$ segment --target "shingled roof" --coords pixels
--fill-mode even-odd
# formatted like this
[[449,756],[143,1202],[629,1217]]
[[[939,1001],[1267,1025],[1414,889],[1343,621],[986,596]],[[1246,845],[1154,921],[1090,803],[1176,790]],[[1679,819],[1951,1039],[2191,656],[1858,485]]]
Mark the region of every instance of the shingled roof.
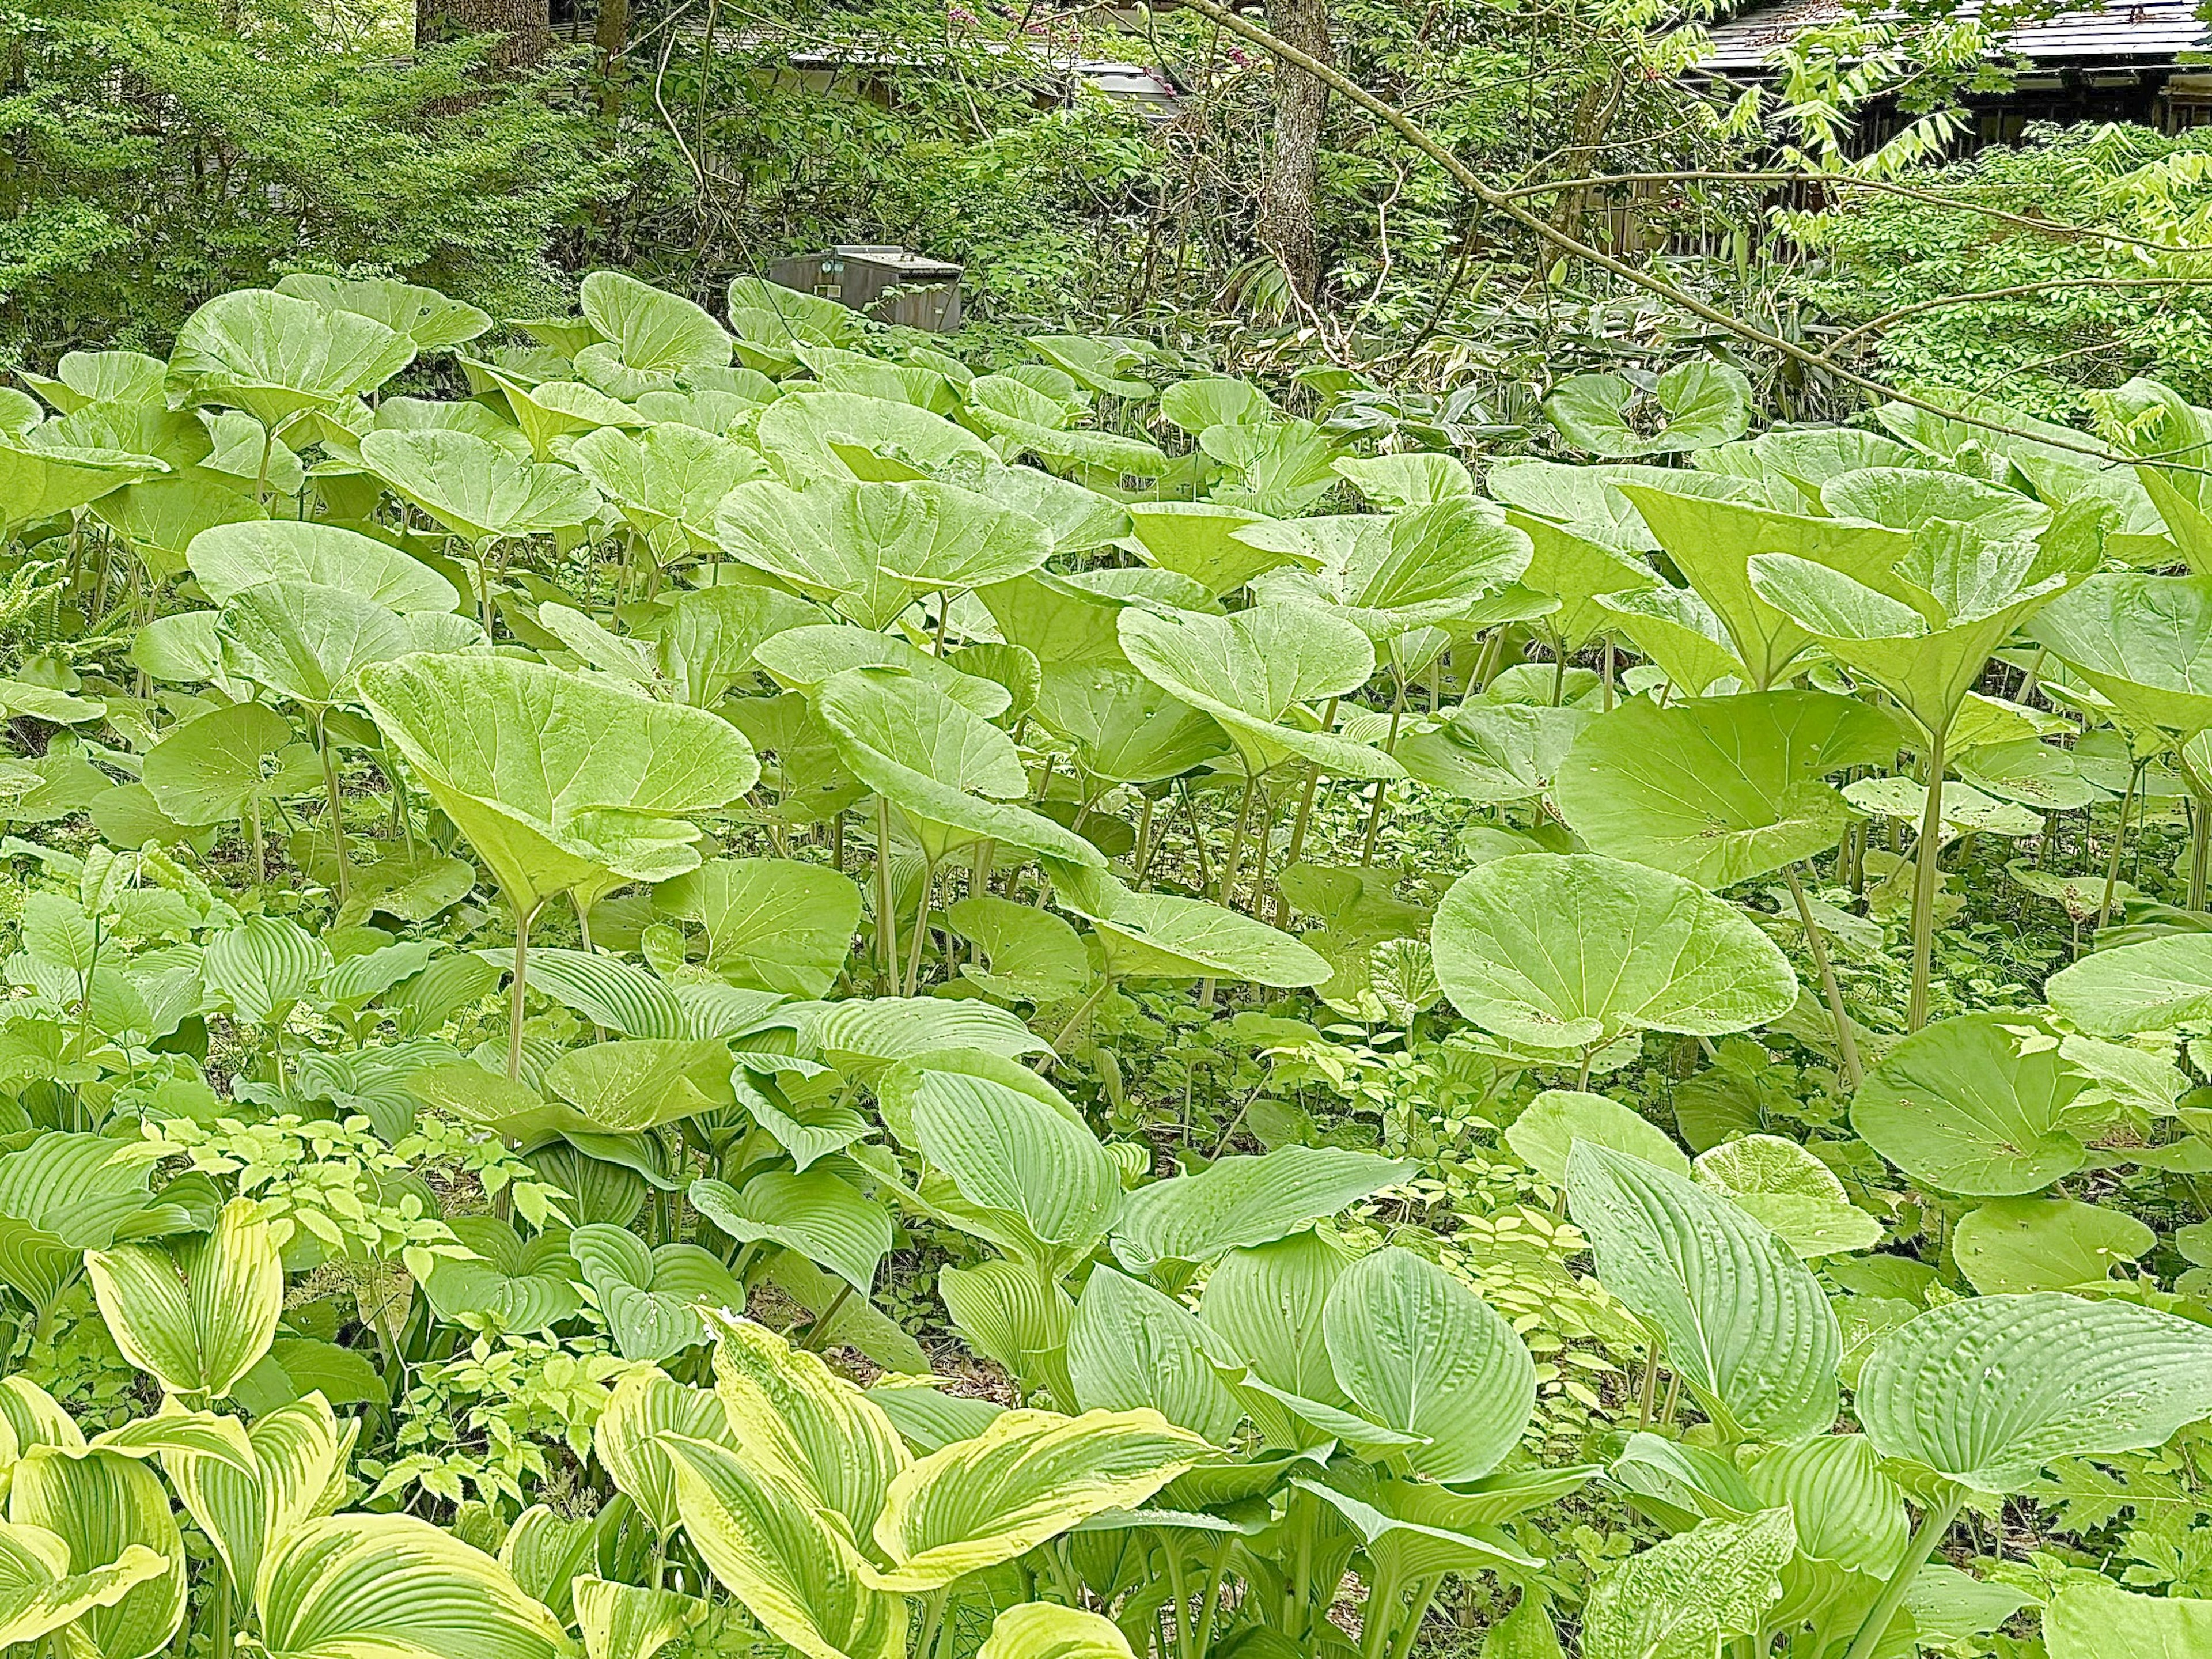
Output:
[[[2196,0],[2126,0],[2063,14],[2018,27],[2005,38],[2008,49],[2033,61],[2123,65],[2172,65],[2185,53],[2212,46],[2212,32],[2197,15]],[[1754,72],[1766,66],[1774,53],[1803,30],[1842,21],[1850,9],[1841,0],[1778,0],[1778,3],[1757,7],[1711,30],[1714,50],[1702,67],[1718,72]],[[1979,10],[1978,0],[1966,0],[1955,14],[1963,20]]]

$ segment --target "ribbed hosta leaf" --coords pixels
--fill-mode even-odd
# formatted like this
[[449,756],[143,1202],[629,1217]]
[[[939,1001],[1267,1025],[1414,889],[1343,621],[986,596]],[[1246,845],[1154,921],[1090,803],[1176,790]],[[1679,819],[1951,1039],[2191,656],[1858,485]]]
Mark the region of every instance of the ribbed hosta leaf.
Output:
[[526,969],[528,985],[598,1025],[635,1039],[681,1040],[690,1035],[688,1019],[672,989],[645,969],[611,954],[554,948],[531,951]]
[[1988,1297],[1951,1304],[1917,1316],[1882,1339],[1865,1362],[1856,1407],[1869,1438],[1886,1456],[1911,1459],[1974,1491],[2019,1492],[2053,1460],[2158,1446],[2185,1425],[2212,1414],[2212,1329],[2131,1304],[2043,1292]]
[[265,1551],[295,1530],[331,1498],[357,1427],[350,1421],[342,1430],[320,1394],[313,1394],[262,1414],[247,1431],[253,1467],[249,1473],[205,1454],[167,1452],[162,1464],[180,1498],[241,1587],[255,1583]]
[[678,1383],[657,1368],[640,1368],[623,1378],[615,1388],[594,1428],[594,1449],[619,1490],[636,1504],[664,1538],[679,1523],[674,1463],[660,1436],[672,1434],[701,1440],[726,1438],[728,1431],[723,1407],[714,1392]]
[[1132,1659],[1132,1649],[1113,1621],[1096,1613],[1052,1603],[1028,1603],[1007,1608],[998,1615],[975,1659]]
[[269,1349],[283,1309],[284,1277],[276,1246],[254,1201],[240,1198],[224,1206],[211,1233],[170,1249],[136,1243],[87,1253],[87,1267],[103,1319],[127,1359],[159,1379],[168,1391],[203,1402],[223,1397]]
[[120,1596],[86,1614],[78,1630],[101,1659],[143,1659],[166,1647],[179,1629],[185,1607],[185,1563],[182,1536],[158,1477],[136,1460],[112,1451],[80,1452],[50,1444],[33,1447],[14,1467],[8,1499],[8,1521],[15,1525],[42,1528],[60,1538],[67,1547],[69,1574],[89,1574],[121,1561],[134,1546],[150,1551],[161,1561],[161,1571],[132,1585]]
[[1711,1520],[1629,1558],[1599,1584],[1584,1609],[1582,1650],[1586,1659],[1711,1659],[1726,1637],[1757,1634],[1780,1592],[1779,1575],[1796,1546],[1790,1510],[1777,1508],[1741,1521]]
[[1075,1419],[1037,1411],[1009,1411],[972,1440],[954,1443],[905,1468],[893,1480],[872,1534],[893,1566],[879,1582],[902,1590],[924,1592],[965,1575],[1013,1559],[1039,1543],[1106,1510],[1133,1507],[1212,1453],[1206,1443],[1151,1411],[1086,1413]]
[[868,1294],[877,1270],[894,1243],[894,1227],[888,1213],[850,1183],[821,1168],[799,1172],[773,1169],[753,1177],[741,1189],[708,1177],[692,1182],[690,1201],[702,1217],[740,1243],[766,1242],[791,1249],[835,1273],[864,1297]]
[[95,1608],[111,1607],[134,1587],[164,1573],[167,1566],[161,1556],[142,1546],[128,1546],[114,1563],[81,1572],[72,1572],[70,1547],[58,1535],[40,1527],[0,1523],[0,1644],[28,1644],[73,1623]]
[[1818,1282],[1780,1239],[1736,1206],[1687,1181],[1629,1156],[1583,1140],[1571,1152],[1565,1183],[1571,1216],[1592,1243],[1601,1283],[1661,1334],[1667,1362],[1716,1416],[1741,1433],[1779,1442],[1803,1438],[1828,1429],[1837,1415],[1841,1336],[1836,1318]]
[[1196,1176],[1180,1176],[1140,1188],[1124,1199],[1115,1231],[1115,1252],[1134,1268],[1164,1261],[1206,1261],[1232,1249],[1271,1243],[1413,1176],[1413,1165],[1346,1149],[1289,1146],[1258,1157],[1224,1158]]
[[346,1515],[313,1521],[281,1540],[264,1560],[254,1592],[262,1622],[262,1644],[273,1659],[358,1659],[368,1654],[408,1654],[437,1659],[556,1659],[565,1644],[565,1634],[549,1608],[525,1594],[496,1561],[427,1522],[401,1515]]

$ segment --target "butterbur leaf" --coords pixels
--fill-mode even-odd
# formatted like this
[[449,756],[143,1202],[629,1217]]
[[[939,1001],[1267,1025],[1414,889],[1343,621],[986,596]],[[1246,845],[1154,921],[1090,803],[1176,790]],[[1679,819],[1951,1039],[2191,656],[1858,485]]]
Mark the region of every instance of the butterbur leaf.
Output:
[[2069,1111],[2086,1081],[2030,1018],[1980,1012],[1939,1022],[1901,1040],[1864,1079],[1851,1102],[1851,1124],[1873,1148],[1912,1177],[1942,1191],[1974,1197],[2015,1196],[2038,1192],[2085,1164],[2087,1150],[2069,1121]]
[[1875,1217],[1849,1202],[1841,1180],[1798,1142],[1771,1135],[1751,1134],[1707,1150],[1696,1161],[1695,1177],[1698,1184],[1717,1192],[1769,1227],[1802,1259],[1867,1249],[1881,1239],[1881,1224]]
[[2002,1494],[2022,1491],[2046,1463],[2063,1458],[2108,1455],[2160,1445],[2180,1427],[2212,1413],[2212,1332],[2190,1322],[2130,1304],[2045,1292],[1982,1297],[1929,1310],[1888,1334],[1875,1346],[1860,1375],[1856,1409],[1869,1438],[1885,1456],[1911,1460],[1972,1491]]
[[386,277],[346,279],[300,271],[285,276],[276,285],[276,291],[319,304],[326,309],[364,316],[410,338],[419,351],[450,349],[477,337],[493,326],[491,316],[473,306],[451,299],[434,289]]
[[697,866],[696,830],[687,816],[713,811],[742,794],[757,777],[758,763],[744,736],[728,723],[702,711],[647,700],[556,669],[504,658],[417,655],[364,671],[361,690],[373,715],[434,799],[470,837],[518,913],[529,915],[553,893],[580,889],[593,897],[627,879],[662,881]]
[[1133,1507],[1212,1453],[1206,1443],[1153,1412],[1091,1412],[1073,1419],[1038,1411],[1008,1411],[972,1440],[954,1443],[906,1468],[892,1481],[872,1534],[891,1567],[870,1575],[887,1589],[921,1593],[1006,1561],[1105,1510]]
[[198,308],[179,328],[170,361],[171,375],[190,387],[199,401],[234,406],[270,427],[313,409],[326,409],[381,385],[414,360],[413,341],[374,319],[355,313],[326,311],[311,301],[272,290],[246,289],[220,295]]
[[697,923],[705,930],[705,965],[737,984],[803,997],[820,997],[830,988],[848,953],[861,916],[861,897],[855,884],[837,872],[792,860],[772,859],[719,859],[663,884],[653,893],[655,908],[663,915]]
[[443,1659],[554,1659],[565,1649],[565,1632],[549,1608],[524,1593],[504,1568],[490,1558],[427,1522],[402,1515],[344,1515],[312,1521],[279,1539],[263,1562],[255,1589],[264,1647],[273,1659],[346,1659],[368,1652],[405,1652]]
[[2131,1594],[2117,1587],[2076,1581],[2065,1584],[2045,1607],[2041,1624],[2049,1659],[2180,1659],[2212,1650],[2212,1602],[2191,1598]]
[[1109,971],[1117,977],[1142,976],[1232,978],[1283,988],[1322,984],[1333,971],[1324,957],[1298,939],[1251,917],[1206,901],[1129,889],[1116,883],[1103,887],[1095,903],[1082,904],[1072,895],[1062,895],[1062,903],[1092,921],[1103,945]]
[[1830,1427],[1838,1409],[1836,1370],[1843,1354],[1840,1328],[1819,1283],[1775,1235],[1727,1200],[1639,1159],[1583,1140],[1571,1153],[1565,1182],[1570,1215],[1592,1243],[1601,1282],[1661,1335],[1668,1364],[1714,1415],[1738,1432],[1778,1441],[1802,1439]]
[[1904,733],[1893,719],[1865,703],[1823,693],[1786,691],[1681,702],[1663,708],[1647,699],[1632,699],[1588,726],[1561,769],[1554,793],[1562,816],[1594,852],[1655,866],[1710,888],[1723,888],[1802,860],[1834,844],[1848,816],[1843,799],[1824,779],[1844,768],[1893,764]]
[[201,1401],[222,1399],[268,1350],[283,1307],[283,1276],[276,1244],[252,1200],[234,1200],[219,1213],[214,1231],[173,1253],[158,1246],[131,1243],[87,1254],[87,1267],[103,1317],[125,1357],[177,1395]]
[[599,497],[586,480],[568,466],[518,457],[483,438],[464,431],[376,429],[361,441],[362,460],[401,496],[457,535],[477,544],[582,525],[600,508]]
[[1132,1267],[1145,1269],[1159,1261],[1204,1262],[1232,1249],[1279,1240],[1413,1175],[1413,1165],[1348,1149],[1291,1145],[1260,1156],[1224,1158],[1198,1175],[1180,1176],[1141,1187],[1124,1199],[1115,1231],[1115,1253]]
[[1632,1030],[1653,1030],[1717,1036],[1777,1019],[1797,1001],[1797,978],[1778,947],[1735,908],[1678,877],[1607,857],[1535,854],[1502,858],[1479,866],[1452,885],[1436,915],[1432,940],[1437,976],[1452,1004],[1474,1023],[1510,1041],[1552,1049],[1594,1047]]
[[1782,1593],[1778,1577],[1797,1547],[1792,1513],[1786,1508],[1765,1510],[1743,1521],[1710,1520],[1628,1558],[1598,1584],[1584,1609],[1582,1646],[1586,1659],[1710,1659],[1727,1638],[1763,1632],[1766,1617]]
[[2129,1267],[2156,1244],[2156,1234],[2126,1212],[2068,1200],[2001,1199],[1984,1205],[1960,1218],[1954,1232],[1954,1252],[1960,1271],[1984,1295],[2053,1290],[2084,1291],[2108,1281],[2114,1266]]
[[614,271],[599,270],[584,276],[579,290],[579,309],[597,335],[615,346],[623,364],[646,373],[674,374],[695,367],[728,364],[732,349],[729,337],[701,307],[678,295]]
[[1420,1437],[1425,1443],[1407,1454],[1412,1471],[1445,1482],[1474,1480],[1489,1474],[1517,1443],[1534,1407],[1536,1379],[1534,1360],[1510,1325],[1474,1293],[1443,1269],[1403,1249],[1388,1248],[1357,1261],[1336,1282],[1324,1310],[1323,1334],[1338,1383],[1358,1407],[1385,1426]]
[[[2160,1030],[2212,1016],[2212,937],[2192,933],[2177,933],[2086,955],[2048,979],[2045,994],[2052,1007],[2075,1025],[2100,1036],[2119,1038],[2140,1030]],[[2094,888],[2101,904],[2102,881]]]
[[453,586],[423,562],[386,544],[337,526],[304,520],[274,520],[228,524],[207,529],[193,538],[187,553],[193,576],[210,600],[219,605],[264,582],[296,582],[341,588],[393,612],[452,612],[460,599]]
[[1691,1162],[1665,1132],[1629,1107],[1604,1096],[1580,1091],[1547,1090],[1537,1096],[1505,1131],[1508,1147],[1548,1182],[1564,1181],[1572,1146],[1584,1139],[1631,1155],[1683,1176],[1690,1174]]
[[1751,387],[1743,372],[1726,365],[1699,360],[1683,363],[1659,376],[1650,393],[1664,420],[1649,436],[1630,423],[1629,411],[1638,389],[1620,374],[1587,373],[1567,379],[1545,400],[1544,411],[1568,442],[1589,453],[1607,457],[1639,457],[1708,448],[1741,437],[1750,422]]
[[1133,1659],[1132,1650],[1117,1626],[1100,1614],[1050,1603],[1025,1603],[999,1613],[975,1659]]
[[1118,625],[1122,651],[1145,677],[1183,702],[1212,715],[1229,732],[1249,772],[1258,773],[1296,756],[1334,775],[1378,778],[1402,775],[1402,768],[1381,751],[1339,734],[1291,723],[1308,703],[1340,696],[1364,684],[1373,672],[1373,648],[1365,634],[1352,623],[1310,605],[1267,604],[1227,617],[1133,606],[1122,610]]

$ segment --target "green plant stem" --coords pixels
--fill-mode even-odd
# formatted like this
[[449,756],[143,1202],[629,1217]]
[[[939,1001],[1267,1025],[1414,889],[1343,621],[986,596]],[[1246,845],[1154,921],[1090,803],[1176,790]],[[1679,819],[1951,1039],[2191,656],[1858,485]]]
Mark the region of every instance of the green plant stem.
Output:
[[516,912],[514,950],[509,1009],[510,1021],[507,1075],[509,1082],[519,1082],[523,1046],[523,1024],[526,985],[527,947],[530,929],[544,902],[542,899],[525,911]]
[[1872,1659],[1881,1645],[1882,1638],[1921,1566],[1926,1562],[1958,1515],[1966,1494],[1962,1487],[1948,1485],[1943,1497],[1924,1512],[1906,1547],[1904,1555],[1857,1632],[1845,1659]]
[[890,807],[888,799],[878,795],[877,806],[876,859],[877,894],[876,920],[883,994],[890,994],[897,984],[897,939],[892,874],[889,860],[890,836]]
[[828,1306],[809,1328],[805,1336],[798,1346],[802,1352],[818,1352],[826,1342],[833,1321],[854,1292],[851,1284],[848,1282],[842,1285]]
[[349,900],[349,868],[343,826],[342,798],[334,758],[327,738],[323,718],[318,717],[315,725],[316,746],[322,765],[337,868],[337,893],[341,907]]
[[[1371,866],[1378,844],[1380,830],[1389,789],[1389,779],[1377,778],[1374,799],[1366,829],[1361,861],[1362,867]],[[1386,755],[1394,755],[1406,697],[1406,681],[1401,674],[1397,677],[1389,727],[1383,750]]]
[[1224,1537],[1217,1544],[1209,1565],[1208,1578],[1194,1645],[1194,1654],[1200,1659],[1209,1653],[1220,1608],[1228,1560],[1234,1540],[1232,1534]]
[[1931,998],[1933,932],[1940,848],[1946,732],[1934,732],[1928,757],[1928,776],[1916,860],[1911,914],[1912,974],[1907,1024],[1909,1031],[1917,1031],[1927,1024]]
[[2191,853],[2186,903],[2188,909],[2203,910],[2206,905],[2208,878],[2212,878],[2212,788],[2189,760],[2185,744],[2177,748],[2176,755],[2190,797],[2191,823]]
[[917,908],[905,975],[905,994],[911,999],[917,994],[921,959],[929,933],[928,918],[934,879],[935,865],[926,861],[921,897]]
[[2119,866],[2124,848],[2129,811],[2148,761],[2137,760],[2131,771],[2129,782],[2121,799],[2118,822],[2111,855],[2108,861],[2101,900],[2094,932],[2100,932],[2108,921],[2114,899]]
[[1071,1036],[1079,1033],[1085,1021],[1112,988],[1112,975],[1102,974],[1097,985],[1085,999],[1063,1024],[1053,1040],[1054,1053],[1063,1054],[1067,1052],[1066,1046]]
[[1249,771],[1238,813],[1220,872],[1218,884],[1215,892],[1216,902],[1226,906],[1232,904],[1246,831],[1257,789],[1258,775]]
[[1390,1659],[1409,1659],[1430,1606],[1441,1585],[1441,1580],[1435,1576],[1417,1579],[1410,1595],[1408,1614],[1392,1648]]
[[1852,1024],[1843,1001],[1839,984],[1820,927],[1816,924],[1796,865],[1785,866],[1784,873],[1797,909],[1808,946],[1837,1033],[1844,1080],[1848,1087],[1856,1090],[1863,1074]]
[[1194,1659],[1189,1620],[1188,1591],[1182,1560],[1171,1535],[1164,1528],[1155,1529],[1163,1553],[1170,1587],[1171,1625],[1175,1650],[1184,1659]]

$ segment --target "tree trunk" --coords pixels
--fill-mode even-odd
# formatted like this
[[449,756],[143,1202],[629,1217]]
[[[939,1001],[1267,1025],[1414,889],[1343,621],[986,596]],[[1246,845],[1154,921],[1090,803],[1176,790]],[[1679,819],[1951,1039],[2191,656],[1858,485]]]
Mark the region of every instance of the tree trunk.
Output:
[[599,54],[602,83],[598,97],[600,117],[610,124],[619,120],[623,111],[624,67],[622,56],[629,43],[630,0],[601,0],[593,41]]
[[[1259,238],[1282,265],[1298,297],[1310,303],[1317,297],[1322,273],[1316,210],[1318,150],[1328,92],[1324,83],[1302,70],[1279,62],[1275,64],[1276,111],[1268,171],[1262,185]],[[1324,64],[1334,64],[1327,0],[1267,0],[1267,25],[1275,34]]]
[[550,0],[416,0],[416,37],[418,46],[474,35],[496,36],[485,58],[484,72],[491,78],[507,78],[532,69],[541,60],[550,42]]

